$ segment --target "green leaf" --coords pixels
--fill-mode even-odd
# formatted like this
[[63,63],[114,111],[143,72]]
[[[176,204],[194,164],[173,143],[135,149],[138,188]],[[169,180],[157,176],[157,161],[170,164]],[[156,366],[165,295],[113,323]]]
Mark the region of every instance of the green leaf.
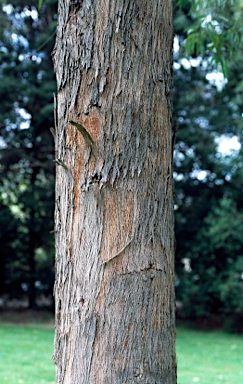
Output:
[[80,132],[84,139],[86,143],[91,149],[95,157],[97,153],[96,145],[94,141],[89,133],[82,124],[75,122],[71,120],[70,119],[69,123],[76,127],[79,132]]
[[184,29],[188,34],[185,46],[189,55],[193,54],[202,56],[206,53],[215,56],[212,60],[218,67],[219,63],[225,77],[230,60],[236,56],[239,50],[239,46],[242,47],[242,19],[243,11],[242,0],[197,0],[193,1],[181,0],[177,0],[177,4],[181,9],[185,8],[194,21],[194,25]]
[[38,8],[39,10],[42,6],[43,2],[43,0],[38,0]]
[[178,5],[181,9],[185,7],[189,1],[190,0],[178,0],[178,4],[177,2]]

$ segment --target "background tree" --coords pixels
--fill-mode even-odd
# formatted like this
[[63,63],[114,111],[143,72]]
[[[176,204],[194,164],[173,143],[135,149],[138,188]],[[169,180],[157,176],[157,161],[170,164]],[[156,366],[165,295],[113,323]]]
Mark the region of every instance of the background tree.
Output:
[[[237,324],[241,309],[241,304],[237,297],[237,304],[234,296],[234,310],[229,311],[229,292],[234,292],[227,286],[230,280],[232,283],[233,270],[241,265],[243,250],[242,245],[239,239],[241,231],[240,219],[242,208],[242,197],[240,192],[242,183],[242,179],[240,170],[242,162],[242,149],[227,156],[219,152],[218,144],[222,138],[237,137],[240,144],[242,141],[242,103],[240,95],[242,82],[241,67],[236,54],[233,61],[228,61],[228,81],[223,88],[209,80],[210,65],[201,58],[185,60],[184,43],[186,35],[183,27],[192,25],[193,21],[187,10],[178,11],[175,17],[175,31],[181,48],[175,55],[175,79],[174,104],[179,126],[175,154],[176,226],[177,250],[176,260],[177,282],[177,299],[182,301],[183,307],[182,313],[184,317],[194,318],[198,317],[211,318],[216,315],[223,319],[224,315],[230,316]],[[219,219],[218,211],[222,211],[228,228],[222,226],[222,239],[228,233],[235,231],[235,235],[226,241],[217,243],[220,239],[211,228]],[[231,201],[232,215],[226,214],[224,202]],[[243,280],[237,277],[235,282],[241,292]],[[236,227],[234,218],[239,210],[238,219]],[[239,47],[239,56],[242,49]],[[235,7],[235,12],[240,11]],[[227,295],[223,294],[227,290]]]
[[1,251],[0,266],[0,294],[5,294],[7,290],[7,282],[10,277],[8,274],[9,271],[7,267],[8,260],[14,252],[14,244],[17,238],[17,234],[18,220],[16,220],[14,216],[11,212],[8,206],[6,206],[1,200],[0,207],[0,226],[1,230],[0,235],[0,247]]
[[242,16],[243,8],[241,0],[202,0],[196,0],[192,1],[188,0],[179,0],[178,5],[190,15],[191,22],[187,29],[184,27],[184,31],[187,32],[187,37],[185,43],[186,48],[189,55],[196,56],[202,55],[203,57],[208,56],[210,65],[212,63],[221,70],[226,77],[228,64],[238,53],[238,46],[241,45],[242,39]]
[[[1,102],[0,111],[1,119],[0,124],[1,146],[1,197],[12,213],[19,226],[15,230],[16,241],[12,243],[12,251],[2,261],[5,265],[8,280],[5,285],[5,294],[9,294],[12,286],[11,296],[22,296],[24,292],[28,297],[30,308],[35,306],[37,287],[43,291],[51,292],[53,279],[53,235],[49,234],[53,227],[52,221],[54,201],[54,194],[53,139],[48,129],[53,125],[53,93],[56,88],[51,55],[53,46],[56,23],[56,1],[47,1],[39,14],[32,1],[14,1],[10,4],[6,1],[1,1],[0,60],[0,94]],[[9,225],[10,214],[6,219],[5,225]]]

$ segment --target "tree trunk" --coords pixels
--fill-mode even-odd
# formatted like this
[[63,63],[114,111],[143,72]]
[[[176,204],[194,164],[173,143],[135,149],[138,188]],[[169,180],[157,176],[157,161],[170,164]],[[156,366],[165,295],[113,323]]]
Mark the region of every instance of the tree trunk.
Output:
[[[142,0],[138,1],[122,0],[111,1],[99,0],[69,1],[59,1],[59,19],[54,59],[58,84],[58,123],[56,129],[56,159],[57,163],[55,227],[56,233],[56,278],[55,289],[56,311],[56,327],[54,360],[57,366],[57,384],[123,384],[127,383],[176,384],[174,293],[174,249],[171,122],[172,116],[172,0]],[[70,121],[81,124],[85,129],[70,123]]]

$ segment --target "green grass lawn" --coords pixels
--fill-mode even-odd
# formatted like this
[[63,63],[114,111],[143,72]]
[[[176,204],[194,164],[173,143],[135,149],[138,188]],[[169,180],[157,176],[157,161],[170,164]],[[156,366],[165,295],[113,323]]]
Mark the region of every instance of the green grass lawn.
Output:
[[[234,335],[221,332],[199,331],[186,328],[178,328],[177,333],[178,384],[191,384],[195,383],[204,384],[238,384],[243,383],[243,335]],[[0,324],[0,384],[55,384],[55,368],[51,358],[53,351],[53,338],[54,334],[53,327],[49,327],[34,325],[10,325]]]
[[0,324],[0,384],[55,384],[55,367],[52,360],[53,348],[53,328],[41,326],[6,325]]
[[221,332],[199,331],[186,328],[178,328],[177,333],[177,353],[178,375],[178,384],[191,384],[195,383],[204,384],[238,384],[243,383],[243,335],[229,334]]

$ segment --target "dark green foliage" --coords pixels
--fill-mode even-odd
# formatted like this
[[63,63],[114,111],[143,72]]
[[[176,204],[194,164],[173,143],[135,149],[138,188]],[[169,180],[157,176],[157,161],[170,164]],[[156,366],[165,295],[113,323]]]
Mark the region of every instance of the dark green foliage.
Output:
[[[53,116],[53,93],[56,89],[55,77],[53,71],[51,54],[53,47],[56,22],[56,1],[46,1],[38,13],[32,2],[24,1],[13,1],[9,3],[1,0],[0,55],[0,95],[1,99],[0,112],[0,143],[1,147],[0,166],[1,176],[0,193],[14,220],[19,222],[15,232],[15,240],[11,242],[11,251],[6,251],[7,255],[3,260],[6,279],[5,279],[3,293],[15,298],[27,294],[30,306],[35,306],[37,292],[51,293],[52,289],[53,275],[54,239],[50,232],[53,228],[54,192],[53,138],[50,132],[49,128],[54,125]],[[8,214],[5,218],[5,225],[9,226],[11,218]]]
[[196,237],[196,242],[191,244],[191,271],[184,270],[181,274],[181,279],[179,287],[178,296],[183,302],[183,316],[190,318],[195,318],[200,317],[209,318],[213,315],[218,315],[224,320],[228,328],[231,327],[231,330],[243,331],[243,326],[235,328],[239,318],[242,318],[243,312],[243,305],[242,301],[243,293],[243,240],[242,236],[243,224],[243,214],[239,213],[233,201],[229,199],[222,199],[219,206],[213,210],[206,218]]
[[196,64],[186,67],[183,60],[184,56],[183,45],[184,37],[182,29],[177,20],[188,19],[187,11],[177,11],[175,18],[175,31],[181,43],[180,50],[175,56],[176,68],[175,74],[174,109],[178,124],[178,130],[175,151],[175,171],[176,209],[175,213],[176,223],[177,253],[176,251],[177,298],[182,304],[181,316],[188,318],[196,318],[200,317],[209,318],[216,315],[227,320],[231,318],[232,325],[243,314],[242,304],[243,280],[242,271],[243,249],[242,232],[243,228],[242,161],[242,148],[238,153],[226,156],[219,153],[217,147],[217,139],[224,135],[231,137],[236,136],[242,144],[243,125],[242,121],[243,105],[241,94],[242,90],[242,77],[241,50],[235,60],[228,63],[229,71],[228,82],[221,91],[206,79],[206,72],[205,65],[201,59]]
[[242,49],[242,23],[243,9],[241,0],[196,0],[192,1],[188,0],[178,0],[178,4],[181,9],[193,16],[193,22],[188,26],[184,25],[184,31],[187,35],[185,43],[186,51],[189,56],[208,56],[208,62],[213,64],[216,68],[221,70],[226,78],[228,75],[228,67],[231,59],[233,61],[238,54],[239,45]]
[[15,252],[15,245],[17,241],[17,233],[18,233],[17,229],[19,224],[19,220],[15,219],[14,215],[10,211],[9,207],[4,204],[3,201],[0,201],[0,247],[1,251],[0,264],[0,294],[3,294],[7,289],[8,281],[10,277],[9,275],[10,271],[7,266],[12,257]]

